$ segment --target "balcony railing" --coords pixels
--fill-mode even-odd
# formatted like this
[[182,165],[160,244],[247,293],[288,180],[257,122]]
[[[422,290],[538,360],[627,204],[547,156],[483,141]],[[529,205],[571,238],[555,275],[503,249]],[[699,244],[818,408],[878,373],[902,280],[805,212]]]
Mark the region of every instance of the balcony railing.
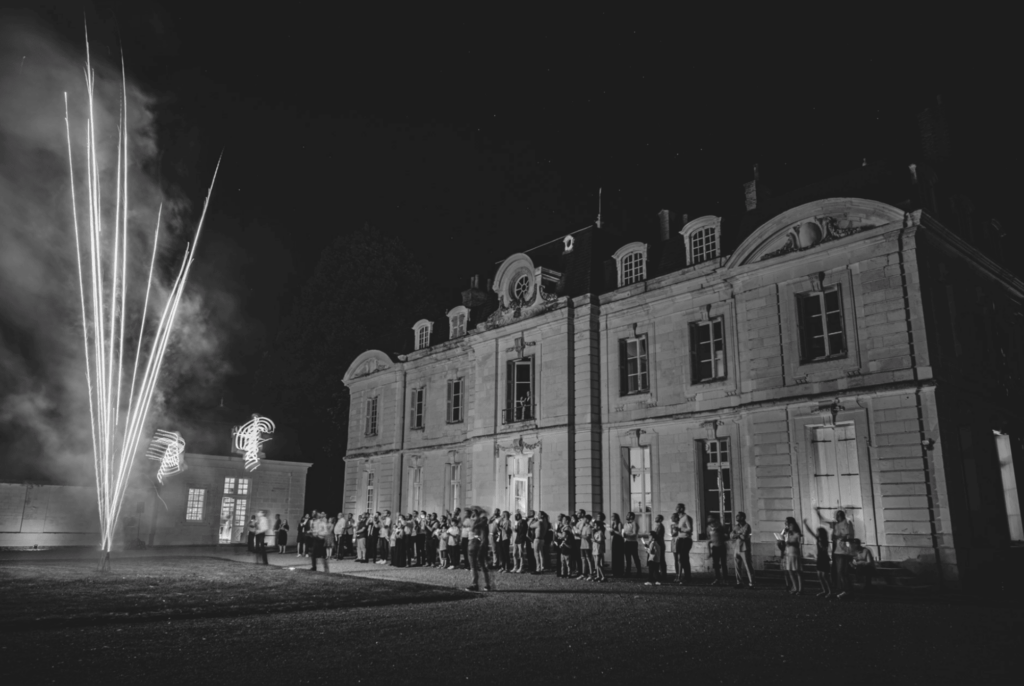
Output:
[[502,420],[503,424],[509,424],[518,422],[527,421],[535,419],[535,405],[532,403],[517,403],[513,407],[505,408],[502,412]]

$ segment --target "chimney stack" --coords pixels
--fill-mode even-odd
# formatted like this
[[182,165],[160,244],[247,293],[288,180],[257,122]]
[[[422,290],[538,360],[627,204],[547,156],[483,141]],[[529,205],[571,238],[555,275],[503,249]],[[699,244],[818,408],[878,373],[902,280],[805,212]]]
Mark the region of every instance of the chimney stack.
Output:
[[768,188],[762,185],[759,180],[759,169],[757,164],[754,164],[753,169],[754,179],[744,184],[746,210],[751,211],[757,208],[759,202],[763,203],[769,199],[770,195]]
[[669,240],[671,235],[671,226],[674,213],[669,210],[664,209],[659,211],[660,240],[665,241]]
[[[471,279],[470,288],[462,292],[462,305],[471,310],[485,303],[487,299],[487,293],[479,288],[481,278],[480,275],[474,275]],[[490,284],[490,279],[487,283]]]

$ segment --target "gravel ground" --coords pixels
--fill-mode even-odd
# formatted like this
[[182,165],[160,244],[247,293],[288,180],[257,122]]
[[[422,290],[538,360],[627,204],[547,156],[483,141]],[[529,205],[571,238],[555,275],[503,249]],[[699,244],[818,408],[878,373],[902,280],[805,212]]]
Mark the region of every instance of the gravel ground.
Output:
[[[167,619],[124,624],[0,630],[0,680],[4,683],[205,683],[209,682],[422,684],[445,683],[529,684],[540,683],[783,683],[816,679],[841,684],[888,683],[1020,683],[1024,608],[1014,601],[992,606],[969,601],[901,598],[862,598],[842,603],[786,595],[779,589],[738,590],[702,585],[645,587],[632,580],[598,584],[560,580],[551,576],[497,575],[497,592],[471,595],[456,591],[468,583],[468,573],[425,569],[398,569],[347,562],[333,565],[331,576],[297,571],[281,576],[334,588],[338,579],[414,582],[449,591],[449,597],[469,598],[468,603],[445,600],[365,607],[280,611],[274,614]],[[279,565],[309,564],[292,556],[275,556]]]

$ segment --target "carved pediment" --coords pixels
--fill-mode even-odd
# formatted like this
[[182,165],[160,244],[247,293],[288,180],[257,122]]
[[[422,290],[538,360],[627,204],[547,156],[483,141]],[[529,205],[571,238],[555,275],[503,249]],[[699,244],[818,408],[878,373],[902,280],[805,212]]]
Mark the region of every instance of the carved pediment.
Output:
[[345,383],[376,374],[392,369],[393,364],[388,356],[380,350],[371,350],[363,353],[353,361],[343,379]]
[[820,245],[845,238],[867,230],[903,221],[904,213],[900,210],[884,203],[856,198],[834,198],[812,202],[789,210],[768,221],[753,232],[732,255],[726,267],[731,267],[778,258],[788,254],[812,249]]

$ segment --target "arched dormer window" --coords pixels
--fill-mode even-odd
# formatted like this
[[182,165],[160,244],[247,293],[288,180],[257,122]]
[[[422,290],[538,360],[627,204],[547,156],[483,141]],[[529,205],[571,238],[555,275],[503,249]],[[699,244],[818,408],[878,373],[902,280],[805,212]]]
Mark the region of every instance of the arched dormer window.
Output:
[[416,323],[413,327],[415,334],[415,350],[425,349],[430,347],[430,337],[432,333],[433,322],[423,319]]
[[469,310],[464,306],[458,306],[449,311],[447,315],[449,319],[450,329],[450,339],[461,337],[466,335],[469,321]]
[[695,265],[718,257],[720,253],[720,232],[721,218],[716,216],[708,215],[693,220],[686,224],[679,233],[684,237],[687,255],[687,265]]
[[618,277],[618,286],[620,287],[646,280],[647,244],[636,242],[623,246],[613,254],[613,258],[616,262]]

